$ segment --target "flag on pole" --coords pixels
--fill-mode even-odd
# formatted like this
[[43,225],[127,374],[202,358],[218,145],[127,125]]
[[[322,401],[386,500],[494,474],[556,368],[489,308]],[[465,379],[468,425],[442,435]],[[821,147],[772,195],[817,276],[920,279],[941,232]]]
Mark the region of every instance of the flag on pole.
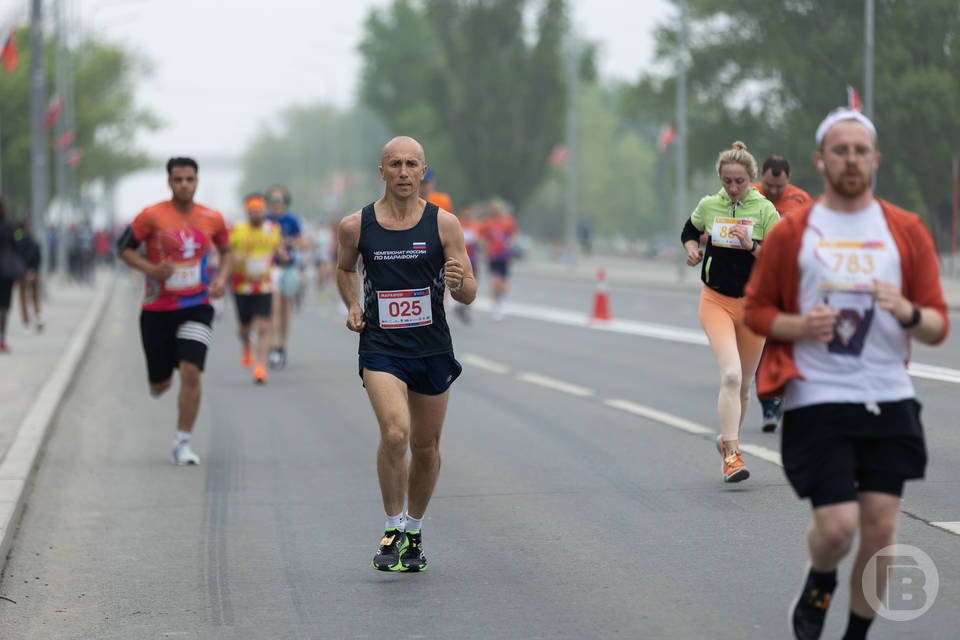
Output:
[[18,52],[16,47],[15,34],[15,29],[11,28],[10,32],[7,37],[0,52],[0,59],[2,59],[4,69],[8,74],[12,74],[16,69],[18,62]]
[[63,151],[69,148],[73,142],[74,138],[74,133],[72,130],[68,130],[54,140],[52,146],[55,151]]
[[548,160],[551,166],[557,166],[563,163],[566,159],[569,151],[565,145],[557,145],[551,152]]
[[862,111],[862,106],[859,94],[855,87],[851,85],[846,85],[848,107],[856,110],[857,111]]
[[57,96],[52,101],[44,117],[44,129],[48,131],[55,125],[63,105],[63,97]]
[[663,127],[657,139],[657,147],[658,151],[665,151],[676,138],[676,132],[672,125],[668,124]]

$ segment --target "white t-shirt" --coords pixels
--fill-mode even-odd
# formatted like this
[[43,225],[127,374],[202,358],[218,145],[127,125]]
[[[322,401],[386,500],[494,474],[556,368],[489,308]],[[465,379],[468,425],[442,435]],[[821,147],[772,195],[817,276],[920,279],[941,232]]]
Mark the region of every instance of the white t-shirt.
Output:
[[906,370],[910,338],[892,313],[876,306],[874,294],[870,290],[875,280],[891,282],[898,288],[902,287],[900,255],[878,203],[874,202],[868,208],[854,213],[836,212],[817,203],[811,211],[799,255],[800,283],[800,315],[806,315],[817,303],[824,303],[840,313],[833,340],[829,343],[798,339],[793,346],[794,360],[803,379],[792,379],[787,383],[784,400],[785,409],[825,403],[873,403],[898,401],[914,397],[914,388]]

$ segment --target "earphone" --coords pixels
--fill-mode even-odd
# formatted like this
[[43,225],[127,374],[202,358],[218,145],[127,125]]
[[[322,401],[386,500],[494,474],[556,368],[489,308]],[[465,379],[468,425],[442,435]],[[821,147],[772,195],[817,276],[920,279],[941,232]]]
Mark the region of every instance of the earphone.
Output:
[[817,168],[820,170],[824,170],[825,169],[825,165],[823,161],[824,160],[818,160],[817,164]]

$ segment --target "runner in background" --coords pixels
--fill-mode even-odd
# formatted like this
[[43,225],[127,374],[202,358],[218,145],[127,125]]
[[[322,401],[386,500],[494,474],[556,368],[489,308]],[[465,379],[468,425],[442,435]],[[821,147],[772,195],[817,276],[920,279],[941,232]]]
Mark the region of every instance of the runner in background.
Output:
[[432,168],[428,168],[419,189],[420,197],[427,201],[437,205],[440,209],[452,213],[454,212],[452,201],[449,194],[435,190],[436,176]]
[[506,202],[496,197],[490,203],[489,211],[480,226],[479,235],[481,245],[484,249],[487,260],[493,300],[492,318],[496,321],[502,321],[504,317],[504,304],[507,296],[513,240],[516,233],[516,224],[514,218],[506,210]]
[[[811,204],[813,200],[805,190],[790,184],[791,172],[790,164],[784,157],[777,155],[771,155],[764,162],[761,169],[760,180],[753,186],[773,204],[782,219],[792,211],[803,208]],[[761,404],[763,420],[762,425],[762,430],[769,433],[775,431],[782,417],[782,397],[761,397],[758,392],[758,399]]]
[[[253,368],[254,383],[262,384],[266,382],[266,361],[271,339],[272,286],[270,270],[275,257],[288,258],[280,233],[279,227],[266,219],[267,205],[264,196],[252,193],[243,200],[248,220],[237,224],[231,231],[230,238],[234,264],[231,287],[234,294],[238,318],[238,334],[242,344],[242,367]],[[251,327],[257,335],[255,358],[251,343]]]
[[[222,297],[231,266],[229,237],[222,215],[193,201],[198,182],[196,162],[192,158],[176,157],[167,162],[168,182],[173,197],[144,209],[126,229],[118,241],[118,257],[131,267],[146,274],[140,325],[151,396],[159,397],[171,386],[173,370],[177,369],[181,381],[176,432],[172,450],[172,461],[179,465],[199,465],[199,458],[189,446],[201,399],[201,375],[212,336],[213,310],[209,303],[210,297]],[[206,267],[208,257],[214,247],[221,253],[221,270],[216,280],[208,282]],[[142,256],[137,250],[143,243],[147,256]]]
[[304,246],[302,231],[299,220],[289,209],[292,199],[288,189],[281,185],[274,185],[267,190],[267,198],[270,209],[269,219],[279,226],[288,258],[287,260],[277,260],[272,270],[274,296],[273,301],[274,347],[269,354],[268,363],[272,368],[279,369],[283,368],[287,361],[286,346],[293,303],[301,289],[300,273],[302,253]]
[[[480,222],[475,219],[472,205],[463,205],[457,214],[463,232],[465,245],[475,279],[478,279],[480,244]],[[470,320],[469,305],[456,305],[454,308],[461,321],[465,324],[469,324]]]

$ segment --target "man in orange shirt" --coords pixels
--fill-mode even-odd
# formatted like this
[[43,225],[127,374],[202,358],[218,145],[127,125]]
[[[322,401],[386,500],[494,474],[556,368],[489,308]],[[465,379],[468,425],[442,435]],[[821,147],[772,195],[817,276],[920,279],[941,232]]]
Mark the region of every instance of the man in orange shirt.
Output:
[[813,201],[807,192],[800,188],[790,184],[791,171],[789,162],[780,155],[771,155],[763,163],[759,182],[754,185],[774,206],[782,218],[793,211],[804,207]]
[[431,167],[427,169],[426,173],[420,187],[420,197],[427,201],[436,205],[442,210],[453,213],[452,201],[449,194],[434,190],[436,177]]
[[[179,371],[181,383],[178,404],[177,430],[172,449],[172,461],[179,465],[199,465],[199,459],[188,445],[201,400],[201,375],[212,336],[213,309],[209,300],[223,295],[232,264],[228,232],[221,213],[194,202],[193,198],[197,187],[197,164],[192,158],[176,157],[167,162],[168,184],[172,192],[172,198],[147,207],[128,226],[118,242],[118,257],[131,267],[145,273],[145,291],[140,319],[141,335],[146,358],[151,396],[158,397],[171,386],[174,368]],[[210,281],[206,267],[213,246],[220,253],[220,269],[215,281]],[[146,256],[142,256],[137,249],[145,244]]]
[[486,253],[491,283],[491,291],[493,298],[493,306],[492,315],[494,320],[500,322],[504,317],[503,305],[508,289],[509,268],[513,252],[512,244],[516,231],[516,224],[514,218],[506,210],[506,203],[496,197],[490,204],[490,211],[483,220],[480,227],[480,241]]
[[[774,206],[782,218],[795,210],[801,209],[811,204],[813,200],[806,191],[790,184],[791,171],[789,162],[783,157],[778,155],[771,155],[763,163],[759,182],[754,185]],[[775,431],[782,417],[782,397],[764,397],[757,395],[761,404],[763,417],[762,428],[764,432],[770,433]]]

